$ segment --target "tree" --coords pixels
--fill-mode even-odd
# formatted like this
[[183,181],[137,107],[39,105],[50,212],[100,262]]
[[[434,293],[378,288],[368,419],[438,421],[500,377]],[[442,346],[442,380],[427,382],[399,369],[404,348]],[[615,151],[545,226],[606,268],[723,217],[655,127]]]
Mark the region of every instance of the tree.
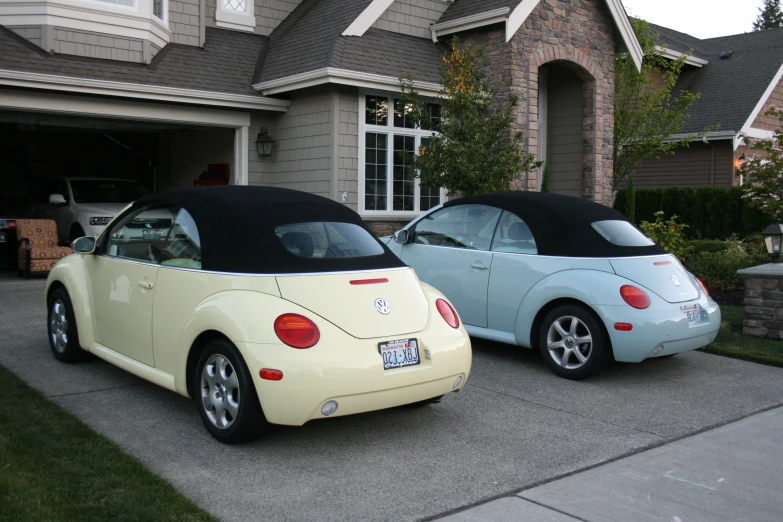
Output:
[[441,108],[439,117],[433,119],[431,111],[432,104],[421,98],[415,90],[412,76],[401,80],[404,108],[416,127],[433,130],[433,134],[427,144],[423,144],[412,162],[423,186],[446,188],[450,194],[458,193],[465,195],[508,190],[511,182],[519,178],[523,173],[537,168],[541,164],[521,146],[522,133],[510,131],[517,99],[512,97],[507,108],[497,106],[494,90],[476,62],[483,54],[469,46],[463,50],[458,47],[456,37],[452,42],[450,53],[443,56],[445,68],[441,70],[442,89],[437,100]]
[[764,114],[778,119],[781,124],[770,139],[760,139],[744,138],[750,147],[760,153],[745,162],[741,169],[741,173],[748,178],[748,182],[744,197],[750,200],[753,205],[770,214],[779,217],[783,217],[783,154],[783,109],[773,106]]
[[677,148],[689,145],[694,137],[671,139],[678,133],[689,118],[687,111],[701,95],[684,90],[674,94],[674,89],[685,62],[686,55],[674,61],[664,57],[663,53],[657,49],[657,35],[652,33],[647,22],[632,18],[633,26],[644,52],[644,59],[640,72],[636,67],[629,53],[619,54],[616,63],[616,86],[615,109],[613,190],[624,180],[633,174],[635,168],[644,160],[674,154]]
[[781,9],[780,0],[765,0],[762,8],[759,8],[760,13],[753,25],[753,31],[761,31],[776,28],[783,27],[783,12]]

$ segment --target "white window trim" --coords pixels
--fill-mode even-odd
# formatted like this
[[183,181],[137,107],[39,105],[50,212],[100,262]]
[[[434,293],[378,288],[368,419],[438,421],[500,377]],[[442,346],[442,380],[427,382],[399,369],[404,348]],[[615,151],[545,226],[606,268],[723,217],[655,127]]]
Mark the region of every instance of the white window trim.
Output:
[[243,31],[254,32],[256,24],[255,11],[255,4],[254,0],[245,0],[245,12],[240,12],[223,8],[224,0],[216,0],[217,4],[215,14],[217,27]]
[[[412,219],[421,215],[424,211],[420,210],[420,188],[419,179],[416,177],[414,196],[414,211],[400,211],[388,210],[393,204],[393,155],[394,151],[392,135],[412,136],[416,138],[414,150],[418,151],[422,138],[432,137],[434,132],[420,129],[397,128],[393,126],[393,98],[399,98],[399,94],[387,92],[359,89],[359,136],[358,145],[359,213],[363,218],[408,218]],[[365,182],[366,132],[383,133],[389,135],[387,155],[387,211],[365,210]],[[386,97],[392,102],[389,106],[389,112],[386,126],[380,126],[366,124],[366,96],[375,96]],[[439,204],[446,201],[446,190],[441,187]]]

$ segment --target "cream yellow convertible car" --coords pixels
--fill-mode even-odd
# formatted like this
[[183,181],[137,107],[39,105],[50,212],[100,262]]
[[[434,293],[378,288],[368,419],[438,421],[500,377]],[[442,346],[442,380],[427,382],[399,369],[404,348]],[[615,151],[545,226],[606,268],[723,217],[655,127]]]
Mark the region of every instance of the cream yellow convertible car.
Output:
[[98,238],[80,238],[75,244],[76,253],[61,260],[50,273],[46,287],[49,339],[55,358],[66,363],[82,359],[88,352],[149,381],[194,399],[206,428],[218,441],[233,443],[255,438],[269,423],[297,426],[314,419],[358,413],[409,404],[425,404],[464,387],[471,367],[471,344],[454,308],[437,290],[419,281],[416,274],[368,232],[358,215],[343,205],[324,198],[290,190],[256,187],[212,187],[169,191],[140,199],[120,213]]

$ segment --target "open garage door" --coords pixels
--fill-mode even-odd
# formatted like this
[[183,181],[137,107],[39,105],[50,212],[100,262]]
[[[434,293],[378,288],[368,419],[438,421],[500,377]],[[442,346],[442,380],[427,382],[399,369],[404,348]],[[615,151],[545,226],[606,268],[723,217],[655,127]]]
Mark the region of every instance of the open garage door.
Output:
[[[24,112],[2,112],[0,116],[0,216],[16,215],[22,218],[27,203],[36,196],[36,192],[47,179],[65,177],[127,179],[139,182],[150,192],[190,186],[206,171],[212,169],[232,174],[234,147],[234,130],[230,129],[196,127],[107,119],[72,117]],[[210,177],[219,177],[214,171]]]

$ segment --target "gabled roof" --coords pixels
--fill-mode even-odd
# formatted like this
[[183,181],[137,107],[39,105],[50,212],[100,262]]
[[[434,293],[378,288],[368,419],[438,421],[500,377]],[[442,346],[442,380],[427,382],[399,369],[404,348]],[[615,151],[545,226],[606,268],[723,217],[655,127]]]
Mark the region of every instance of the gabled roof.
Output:
[[[720,132],[744,132],[747,123],[752,123],[756,109],[764,104],[768,95],[780,79],[780,74],[783,70],[783,28],[724,37],[694,41],[709,64],[700,69],[686,67],[681,76],[675,89],[701,93],[701,98],[694,103],[689,111],[691,118],[682,129],[681,133],[699,133],[707,126],[720,124]],[[719,56],[722,51],[734,51],[730,58],[720,60]]]
[[426,39],[374,29],[366,29],[362,37],[342,36],[343,31],[371,4],[373,0],[348,0],[332,1],[304,0],[270,36],[270,44],[260,74],[256,79],[255,87],[266,93],[283,92],[291,88],[327,83],[342,73],[341,83],[349,83],[346,78],[357,73],[384,77],[388,86],[399,85],[397,78],[412,73],[418,82],[437,84],[440,80],[441,48]]
[[249,103],[268,103],[284,109],[279,100],[266,99],[251,87],[259,56],[265,51],[268,40],[264,36],[206,27],[206,40],[204,48],[170,43],[158,53],[149,65],[109,60],[48,53],[5,27],[0,25],[0,85],[16,85],[25,78],[34,78],[54,89],[66,85],[100,85],[118,95],[121,90],[143,93],[147,88],[194,97],[194,103],[211,104],[225,95],[225,99],[245,100]]
[[714,57],[714,51],[707,46],[703,41],[690,35],[661,26],[653,24],[649,24],[651,31],[659,36],[658,40],[658,44],[679,53],[690,54],[704,60],[710,60],[710,57]]

